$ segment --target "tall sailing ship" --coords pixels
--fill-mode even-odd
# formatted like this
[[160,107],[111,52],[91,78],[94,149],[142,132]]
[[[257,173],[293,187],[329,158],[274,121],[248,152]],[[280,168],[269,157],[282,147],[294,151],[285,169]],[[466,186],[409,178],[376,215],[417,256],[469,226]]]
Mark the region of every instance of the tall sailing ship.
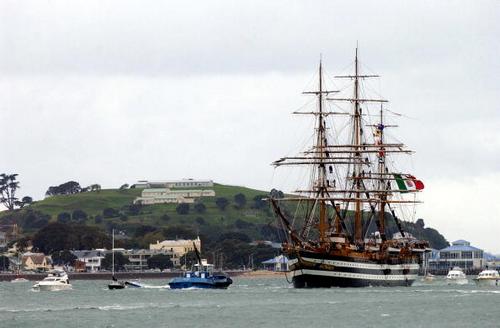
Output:
[[[424,188],[423,183],[410,174],[398,171],[393,165],[397,155],[407,155],[413,153],[400,142],[389,142],[385,136],[387,128],[396,127],[385,122],[384,99],[374,99],[364,95],[363,80],[379,76],[361,74],[357,48],[353,74],[334,77],[351,81],[352,92],[347,97],[335,96],[338,91],[325,90],[322,64],[319,65],[318,90],[305,92],[316,97],[317,103],[315,110],[308,112],[300,111],[293,114],[313,115],[315,124],[312,145],[296,156],[281,158],[273,163],[274,167],[295,166],[307,168],[310,178],[307,186],[288,195],[280,193],[271,194],[270,202],[286,237],[281,249],[289,258],[290,274],[295,288],[316,287],[409,286],[416,279],[424,253],[428,250],[428,243],[416,239],[404,230],[398,208],[413,206],[418,202],[414,196]],[[335,121],[344,119],[347,129],[330,128],[327,121],[334,126]],[[339,101],[350,108],[344,111],[335,111],[329,108],[340,108]],[[378,104],[376,114],[370,113],[368,104]]]

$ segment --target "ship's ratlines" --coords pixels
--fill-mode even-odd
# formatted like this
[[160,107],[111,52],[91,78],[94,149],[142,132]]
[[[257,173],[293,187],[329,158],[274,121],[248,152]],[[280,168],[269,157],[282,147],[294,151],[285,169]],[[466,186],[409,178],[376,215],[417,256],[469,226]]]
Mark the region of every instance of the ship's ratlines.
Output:
[[320,61],[318,75],[318,86],[316,90],[303,92],[316,98],[315,108],[310,111],[301,110],[293,113],[314,117],[314,127],[312,143],[297,155],[280,158],[272,164],[276,167],[289,166],[307,168],[309,177],[301,188],[285,195],[279,192],[271,193],[269,200],[286,237],[281,249],[289,258],[289,277],[297,288],[316,287],[409,286],[416,279],[423,253],[429,250],[427,242],[418,240],[405,231],[401,218],[411,212],[417,202],[416,196],[424,187],[423,183],[411,174],[397,169],[396,164],[401,157],[413,152],[386,131],[397,126],[387,121],[388,115],[394,118],[397,114],[386,109],[387,100],[368,95],[365,80],[379,76],[371,74],[362,74],[357,49],[352,74],[333,76],[347,85],[338,91],[325,89],[325,75]]

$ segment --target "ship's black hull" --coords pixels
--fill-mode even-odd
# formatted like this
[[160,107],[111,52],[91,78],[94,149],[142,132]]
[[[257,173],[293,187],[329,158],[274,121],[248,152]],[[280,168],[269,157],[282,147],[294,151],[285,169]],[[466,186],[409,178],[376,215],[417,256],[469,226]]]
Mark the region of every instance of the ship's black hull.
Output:
[[358,287],[381,286],[385,287],[410,286],[417,278],[419,267],[418,263],[408,263],[395,261],[391,263],[375,261],[360,260],[347,257],[335,257],[329,256],[325,258],[316,254],[305,254],[299,259],[291,259],[289,263],[291,279],[295,288],[317,288],[340,287]]
[[292,278],[294,288],[312,288],[351,287],[386,287],[411,286],[415,279],[387,281],[369,279],[347,278],[329,277],[325,276],[311,275],[306,274],[298,276]]

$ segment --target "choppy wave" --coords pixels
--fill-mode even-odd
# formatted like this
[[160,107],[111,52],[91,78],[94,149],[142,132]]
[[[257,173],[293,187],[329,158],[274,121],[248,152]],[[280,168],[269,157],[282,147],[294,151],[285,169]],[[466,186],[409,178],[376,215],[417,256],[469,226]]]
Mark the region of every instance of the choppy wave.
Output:
[[162,304],[142,303],[136,304],[116,304],[96,306],[94,305],[84,306],[62,307],[53,308],[45,307],[41,307],[24,309],[0,308],[0,313],[16,313],[51,312],[83,311],[125,311],[145,309],[155,309],[182,308],[205,307],[219,308],[223,306],[219,304],[182,304],[166,303]]

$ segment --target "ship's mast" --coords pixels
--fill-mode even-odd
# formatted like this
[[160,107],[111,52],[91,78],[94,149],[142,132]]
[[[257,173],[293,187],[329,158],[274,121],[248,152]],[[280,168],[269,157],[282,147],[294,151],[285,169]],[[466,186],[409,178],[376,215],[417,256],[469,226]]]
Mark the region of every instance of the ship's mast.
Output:
[[[318,71],[318,90],[302,92],[317,97],[317,108],[313,111],[295,111],[294,114],[307,115],[314,115],[316,120],[313,146],[295,156],[287,156],[273,162],[274,167],[287,166],[309,166],[313,168],[311,186],[303,190],[296,190],[297,195],[290,195],[277,199],[271,197],[271,204],[289,238],[287,242],[300,247],[310,247],[317,242],[320,248],[325,248],[329,241],[329,232],[341,233],[346,236],[348,242],[363,245],[364,234],[373,218],[376,219],[378,230],[385,241],[385,209],[391,210],[399,230],[402,230],[390,204],[416,203],[418,202],[403,199],[396,200],[389,197],[396,193],[419,192],[391,188],[391,184],[396,180],[395,175],[400,176],[404,173],[390,172],[386,169],[385,154],[411,154],[401,143],[386,144],[383,135],[383,129],[394,125],[385,125],[381,107],[380,123],[371,126],[375,128],[379,138],[373,144],[363,137],[363,115],[361,105],[367,103],[384,103],[388,100],[361,97],[361,79],[378,77],[378,75],[362,74],[358,57],[358,49],[356,48],[355,57],[354,74],[335,76],[335,78],[351,79],[354,83],[354,91],[352,97],[328,97],[329,94],[339,92],[324,90],[323,67],[320,60]],[[351,115],[350,143],[346,144],[328,144],[325,119],[332,115]],[[307,204],[305,216],[301,224],[296,225],[299,229],[295,230],[294,224],[280,207],[278,203],[286,201]],[[325,110],[324,106],[325,100],[350,102],[353,107],[351,113]],[[340,183],[330,183],[327,170],[332,174],[335,167],[347,167],[347,177],[338,177]],[[347,228],[345,218],[349,209],[354,208],[354,231]],[[370,205],[371,216],[367,227],[363,227],[363,204]],[[309,232],[313,227],[317,230],[319,239],[310,244]],[[373,173],[370,168],[374,163],[373,158],[378,156],[378,164]],[[335,229],[331,230],[330,215]],[[365,172],[364,166],[370,167]],[[341,210],[342,205],[345,209]]]
[[[383,108],[381,103],[380,114],[380,122],[376,128],[376,132],[378,135],[380,146],[378,157],[378,171],[380,176],[380,180],[378,182],[378,190],[387,190],[386,183],[384,176],[386,170],[385,161],[385,150],[383,146],[384,144],[384,131]],[[378,226],[380,235],[383,241],[385,238],[385,208],[387,197],[387,193],[380,193],[379,219],[379,224]]]
[[326,242],[326,231],[328,230],[326,201],[324,200],[325,192],[328,184],[326,180],[325,151],[327,144],[323,111],[323,80],[322,63],[320,60],[319,71],[319,81],[318,104],[318,118],[317,147],[319,155],[318,176],[317,186],[318,194],[321,198],[319,201],[319,226],[318,226],[320,242]]
[[[360,151],[361,141],[361,116],[359,102],[359,80],[358,53],[358,48],[356,48],[355,61],[354,90],[354,143],[356,151],[354,155],[358,160],[354,167],[354,172],[353,174],[354,178],[359,178],[361,171],[361,155]],[[356,243],[362,242],[362,217],[360,195],[361,183],[361,179],[356,179],[355,182],[356,197],[355,206],[354,237]]]

